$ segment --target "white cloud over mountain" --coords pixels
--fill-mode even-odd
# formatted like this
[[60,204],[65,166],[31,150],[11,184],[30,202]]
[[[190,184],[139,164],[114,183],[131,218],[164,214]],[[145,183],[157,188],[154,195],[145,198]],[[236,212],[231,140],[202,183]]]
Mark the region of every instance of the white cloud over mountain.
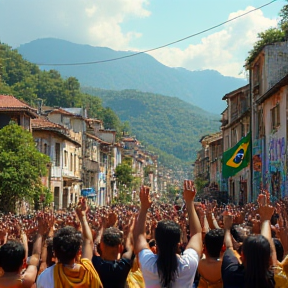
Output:
[[[52,37],[67,40],[75,43],[106,47],[116,50],[139,50],[139,47],[130,47],[131,40],[143,36],[136,28],[124,33],[120,25],[134,18],[148,19],[151,14],[148,0],[51,0],[47,1],[41,0],[0,0],[0,41],[15,47],[39,38]],[[190,70],[214,69],[225,75],[237,77],[242,70],[245,59],[257,39],[257,33],[277,25],[277,20],[264,17],[260,9],[239,19],[224,25],[220,31],[205,33],[198,44],[189,44],[189,40],[185,41],[187,48],[181,49],[174,46],[163,48],[149,53],[163,64],[173,67],[183,67]],[[229,14],[229,20],[254,8],[248,7],[244,10]]]
[[[258,10],[224,25],[222,30],[209,35],[202,38],[201,43],[194,45],[190,45],[184,50],[173,47],[173,48],[168,47],[149,53],[163,64],[173,67],[183,67],[189,70],[193,70],[214,69],[226,76],[240,77],[244,77],[243,66],[248,55],[248,51],[252,49],[254,44],[257,40],[257,34],[271,27],[277,27],[277,19],[273,19],[265,18],[261,10]],[[228,19],[231,19],[243,14],[255,8],[253,7],[248,7],[243,11],[239,11],[230,14]]]
[[16,47],[23,43],[29,42],[38,38],[53,37],[66,40],[77,43],[98,46],[106,46],[118,50],[127,48],[132,37],[142,36],[134,30],[127,33],[122,33],[120,24],[132,17],[137,17],[144,18],[149,16],[150,12],[145,8],[149,3],[145,0],[76,0],[52,0],[46,1],[40,0],[0,0],[0,41]]

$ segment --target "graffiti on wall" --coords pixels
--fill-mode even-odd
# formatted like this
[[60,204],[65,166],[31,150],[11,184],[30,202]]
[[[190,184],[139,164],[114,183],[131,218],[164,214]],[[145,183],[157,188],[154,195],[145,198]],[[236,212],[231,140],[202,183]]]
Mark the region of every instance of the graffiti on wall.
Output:
[[265,173],[266,174],[265,181],[268,187],[267,187],[271,194],[273,200],[275,200],[285,196],[286,180],[286,156],[285,158],[286,150],[286,142],[284,137],[278,138],[271,137],[269,143],[268,150],[269,156],[267,160],[268,161],[267,166],[270,170]]
[[285,144],[285,138],[283,137],[281,138],[271,138],[269,144],[269,159],[272,164],[275,160],[276,162],[278,161],[282,162],[283,158],[283,157],[285,154],[286,149]]

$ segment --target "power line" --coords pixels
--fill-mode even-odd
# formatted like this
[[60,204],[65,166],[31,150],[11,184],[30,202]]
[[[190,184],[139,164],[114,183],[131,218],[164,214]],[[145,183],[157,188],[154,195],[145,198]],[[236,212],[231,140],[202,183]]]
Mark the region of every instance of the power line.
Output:
[[124,56],[103,60],[87,62],[69,63],[35,63],[36,65],[43,66],[69,66],[88,65],[96,64],[115,61],[119,60],[136,56],[142,54],[161,49],[174,44],[177,43],[181,42],[188,39],[199,35],[219,27],[230,22],[256,11],[273,3],[279,0],[274,0],[272,1],[252,10],[249,11],[230,19],[217,25],[211,27],[194,34],[188,36],[180,39],[158,47],[134,53]]

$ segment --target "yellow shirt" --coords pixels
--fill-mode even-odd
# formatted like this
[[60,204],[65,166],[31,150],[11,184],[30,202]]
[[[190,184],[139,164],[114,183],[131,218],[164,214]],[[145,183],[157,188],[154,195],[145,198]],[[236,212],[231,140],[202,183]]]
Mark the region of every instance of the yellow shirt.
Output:
[[54,287],[61,288],[102,288],[103,286],[100,279],[98,274],[95,269],[92,263],[89,259],[81,259],[79,264],[80,268],[76,270],[64,266],[61,263],[57,263],[54,268]]

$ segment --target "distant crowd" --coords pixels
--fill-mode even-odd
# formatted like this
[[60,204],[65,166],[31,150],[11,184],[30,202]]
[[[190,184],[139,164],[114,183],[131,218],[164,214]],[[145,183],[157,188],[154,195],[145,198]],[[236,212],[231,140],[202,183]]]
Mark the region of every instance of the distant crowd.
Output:
[[193,181],[185,180],[183,187],[183,204],[177,205],[162,203],[152,203],[149,188],[144,185],[139,193],[141,205],[115,205],[89,209],[86,198],[81,198],[76,207],[68,211],[38,211],[28,215],[0,214],[0,288],[37,287],[43,288],[102,287],[113,288],[136,287],[169,287],[230,288],[234,287],[257,288],[288,287],[288,199],[282,199],[271,205],[268,192],[260,193],[257,203],[251,203],[241,206],[231,204],[218,205],[215,200],[208,203],[195,201],[196,191]]

